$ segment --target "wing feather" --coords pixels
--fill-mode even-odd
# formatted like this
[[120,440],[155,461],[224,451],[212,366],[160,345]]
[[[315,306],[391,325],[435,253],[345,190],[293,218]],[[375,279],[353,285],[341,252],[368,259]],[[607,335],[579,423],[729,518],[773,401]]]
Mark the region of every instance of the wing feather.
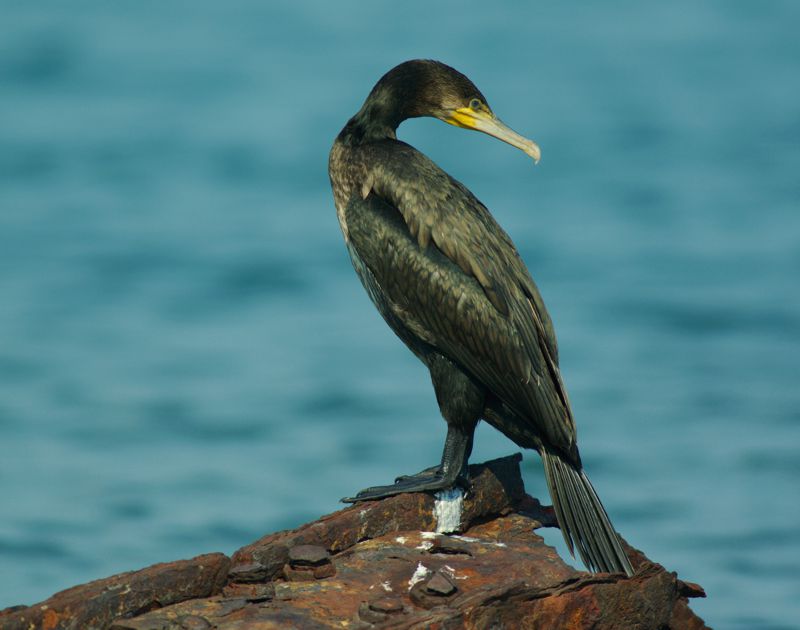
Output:
[[[377,165],[369,171],[371,191],[366,200],[355,194],[345,210],[352,247],[379,290],[370,292],[370,296],[383,295],[384,304],[375,304],[402,339],[408,331],[454,360],[530,423],[531,430],[568,454],[575,449],[575,427],[568,399],[558,366],[558,351],[552,323],[537,288],[508,235],[499,226],[485,207],[463,186],[410,146],[394,142],[392,160],[382,159],[380,155],[367,156],[366,162]],[[397,144],[404,148],[406,159],[398,159]],[[380,144],[369,149],[380,152]]]

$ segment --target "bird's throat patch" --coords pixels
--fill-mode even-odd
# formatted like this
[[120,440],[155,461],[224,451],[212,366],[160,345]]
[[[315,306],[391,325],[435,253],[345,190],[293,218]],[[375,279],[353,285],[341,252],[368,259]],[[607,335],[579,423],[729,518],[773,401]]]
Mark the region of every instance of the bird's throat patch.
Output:
[[470,129],[475,129],[476,126],[475,121],[475,113],[470,107],[463,107],[465,108],[460,108],[452,112],[451,116],[444,121],[455,126]]

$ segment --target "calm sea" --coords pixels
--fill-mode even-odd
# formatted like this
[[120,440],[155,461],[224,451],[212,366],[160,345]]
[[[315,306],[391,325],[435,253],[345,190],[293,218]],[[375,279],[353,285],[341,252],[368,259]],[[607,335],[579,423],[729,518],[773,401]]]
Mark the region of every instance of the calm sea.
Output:
[[[709,597],[692,605],[714,628],[794,628],[800,615],[800,107],[800,6],[797,2],[523,3],[466,7],[463,3],[261,2],[3,2],[0,24],[0,606],[39,601],[59,589],[124,570],[216,550],[230,552],[264,533],[293,526],[338,508],[337,498],[433,464],[445,434],[426,372],[380,320],[351,270],[333,210],[326,170],[329,144],[381,74],[408,57],[437,57],[469,74],[505,122],[541,143],[540,166],[506,145],[429,120],[409,121],[399,132],[480,196],[514,238],[545,296],[559,334],[563,370],[574,403],[584,461],[619,531],[652,558],[707,589]],[[489,428],[479,430],[474,462],[516,451],[516,447]],[[545,497],[538,457],[529,452],[524,469],[528,490]]]

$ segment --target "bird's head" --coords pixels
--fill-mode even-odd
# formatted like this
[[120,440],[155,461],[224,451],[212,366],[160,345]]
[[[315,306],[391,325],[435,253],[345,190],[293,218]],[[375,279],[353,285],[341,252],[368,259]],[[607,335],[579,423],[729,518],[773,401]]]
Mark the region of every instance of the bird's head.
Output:
[[406,118],[431,116],[458,127],[480,131],[520,149],[538,162],[541,156],[540,148],[532,141],[516,133],[506,125],[494,114],[480,90],[464,75],[448,65],[432,60],[412,60],[403,63],[390,70],[379,80],[368,97],[364,107],[369,109],[373,115],[380,113],[394,129]]

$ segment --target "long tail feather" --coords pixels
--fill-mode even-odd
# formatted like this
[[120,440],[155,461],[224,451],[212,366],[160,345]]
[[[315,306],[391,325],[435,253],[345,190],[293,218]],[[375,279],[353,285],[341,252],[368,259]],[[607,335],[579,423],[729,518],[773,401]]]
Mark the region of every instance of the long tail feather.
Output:
[[545,475],[558,522],[569,550],[574,555],[576,549],[583,562],[591,571],[624,572],[630,577],[633,573],[633,569],[604,508],[591,483],[583,471],[577,469],[558,455],[543,448],[541,453],[544,464]]

